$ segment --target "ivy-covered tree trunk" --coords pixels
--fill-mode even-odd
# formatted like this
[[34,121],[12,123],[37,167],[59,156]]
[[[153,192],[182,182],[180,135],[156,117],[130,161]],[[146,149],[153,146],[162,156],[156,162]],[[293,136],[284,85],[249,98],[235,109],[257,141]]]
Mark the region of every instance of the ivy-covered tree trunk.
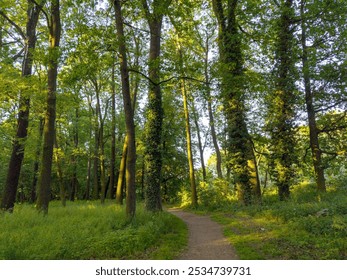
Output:
[[305,1],[301,0],[301,30],[302,34],[301,38],[302,48],[302,56],[303,74],[305,91],[305,95],[306,109],[308,116],[309,131],[310,145],[311,150],[314,169],[314,173],[318,191],[325,192],[326,190],[325,178],[324,173],[324,169],[321,157],[322,156],[322,152],[320,148],[318,136],[318,130],[316,122],[316,115],[314,105],[314,100],[312,91],[311,87],[310,68],[308,56],[308,51],[306,33],[306,28],[305,11],[304,13],[305,5]]
[[122,15],[121,4],[119,0],[114,1],[116,20],[116,26],[118,38],[120,62],[120,66],[122,86],[122,91],[124,110],[125,114],[126,128],[127,157],[126,158],[126,213],[129,218],[131,218],[135,215],[136,207],[136,189],[135,185],[136,173],[136,156],[135,133],[134,115],[131,97],[129,77],[129,73],[127,61],[127,54],[126,50],[125,37],[123,27],[123,19]]
[[295,153],[294,148],[295,144],[294,133],[294,118],[295,114],[294,109],[295,100],[294,85],[294,80],[293,39],[293,29],[292,22],[294,14],[292,0],[284,0],[280,7],[280,15],[277,26],[277,37],[275,59],[275,87],[274,92],[271,96],[269,111],[269,119],[270,133],[272,142],[271,151],[271,159],[272,171],[278,190],[280,200],[285,200],[289,198],[290,194],[290,187],[292,183],[294,174],[293,166],[295,161]]
[[228,1],[228,5],[224,5],[221,0],[213,0],[213,6],[214,12],[217,18],[219,26],[219,40],[220,58],[222,66],[222,97],[227,127],[227,147],[228,153],[227,166],[233,171],[235,186],[239,198],[245,205],[249,205],[255,200],[259,200],[261,195],[260,188],[252,142],[247,127],[245,117],[244,94],[245,90],[244,85],[243,56],[241,48],[241,36],[239,33],[239,25],[236,18],[238,0]]
[[[12,151],[8,168],[7,177],[0,208],[6,210],[12,210],[15,202],[22,163],[24,156],[25,143],[29,121],[30,93],[28,92],[22,92],[20,96],[18,118],[16,135],[13,141]],[[32,73],[33,53],[36,43],[36,28],[40,12],[40,7],[28,0],[26,31],[24,35],[24,56],[22,64],[22,77],[30,77]]]
[[37,210],[46,214],[48,213],[48,207],[50,199],[51,174],[53,155],[53,148],[55,136],[56,103],[56,93],[58,69],[59,47],[61,33],[60,10],[60,4],[59,0],[52,0],[50,4],[51,8],[50,20],[47,22],[49,30],[49,50],[48,73],[48,86],[46,106],[45,121],[43,137],[43,149],[40,172],[38,187]]
[[145,187],[146,185],[145,199],[146,209],[152,211],[162,211],[161,194],[160,190],[161,186],[162,152],[162,127],[163,117],[162,96],[160,84],[160,59],[161,37],[162,21],[164,13],[168,8],[171,1],[167,0],[163,1],[159,0],[152,1],[152,7],[151,12],[146,0],[142,0],[143,8],[149,25],[150,33],[150,47],[148,63],[149,71],[149,83],[148,102],[145,129],[145,164],[146,168],[145,175]]

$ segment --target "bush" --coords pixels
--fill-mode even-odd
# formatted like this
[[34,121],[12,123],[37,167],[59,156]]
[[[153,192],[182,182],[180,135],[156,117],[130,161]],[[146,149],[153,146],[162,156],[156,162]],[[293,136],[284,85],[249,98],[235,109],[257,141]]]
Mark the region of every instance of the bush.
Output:
[[[198,200],[199,208],[212,211],[215,210],[227,208],[230,206],[231,202],[235,200],[236,198],[234,191],[230,183],[225,180],[221,179],[214,179],[209,182],[200,182],[197,188]],[[180,206],[184,208],[186,207],[190,207],[191,203],[191,193],[190,189],[183,189],[179,194],[181,202]]]

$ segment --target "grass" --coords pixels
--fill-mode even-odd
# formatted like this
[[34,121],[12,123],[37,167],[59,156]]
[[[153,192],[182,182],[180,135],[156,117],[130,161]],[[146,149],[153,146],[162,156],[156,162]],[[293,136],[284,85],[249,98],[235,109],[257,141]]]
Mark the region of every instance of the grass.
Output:
[[21,260],[30,260],[39,259],[46,260],[97,259],[174,259],[186,245],[187,239],[187,228],[183,222],[169,213],[150,213],[144,210],[141,204],[137,207],[136,219],[129,223],[125,217],[124,208],[109,202],[102,206],[99,202],[80,202],[68,203],[66,207],[62,207],[59,202],[51,202],[48,216],[39,215],[33,206],[27,205],[17,205],[13,214],[3,213],[0,217],[0,259]]
[[[319,196],[311,185],[301,185],[293,189],[291,200],[284,202],[279,202],[276,193],[270,193],[264,196],[263,204],[245,207],[233,202],[226,208],[208,212],[214,220],[224,225],[224,232],[237,251],[240,259],[253,259],[257,260],[274,259],[296,260],[300,259],[324,260],[347,259],[347,199],[346,190],[333,190]],[[201,209],[200,213],[205,212]]]

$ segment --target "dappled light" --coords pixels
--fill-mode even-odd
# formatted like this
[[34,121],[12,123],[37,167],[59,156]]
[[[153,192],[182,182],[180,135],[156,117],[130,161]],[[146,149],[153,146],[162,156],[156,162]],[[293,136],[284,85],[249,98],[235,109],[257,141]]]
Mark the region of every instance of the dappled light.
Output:
[[172,206],[188,213],[201,214],[201,221],[211,215],[220,223],[210,227],[216,230],[224,230],[225,240],[222,235],[201,245],[216,248],[225,241],[239,259],[346,259],[347,195],[347,46],[347,1],[263,0],[184,0],[180,1],[162,0],[107,1],[103,0],[0,0],[0,259],[143,259],[147,258],[180,259],[190,247],[185,222],[166,212]]

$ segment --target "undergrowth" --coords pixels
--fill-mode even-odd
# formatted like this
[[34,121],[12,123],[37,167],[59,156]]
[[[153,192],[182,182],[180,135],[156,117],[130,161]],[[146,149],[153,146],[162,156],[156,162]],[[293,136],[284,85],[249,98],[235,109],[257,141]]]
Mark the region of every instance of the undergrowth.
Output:
[[141,204],[137,208],[136,217],[129,223],[126,218],[124,208],[110,203],[103,205],[98,202],[80,202],[68,203],[67,207],[63,207],[57,202],[51,202],[48,216],[39,215],[33,206],[27,205],[16,205],[13,215],[5,212],[0,217],[0,259],[24,259],[29,260],[36,259],[51,260],[62,259],[66,260],[73,259],[173,259],[186,244],[187,229],[183,222],[169,213],[150,213],[144,210]]
[[275,190],[268,190],[264,196],[261,204],[249,206],[242,206],[236,200],[230,201],[226,206],[225,202],[217,208],[215,204],[210,207],[203,206],[194,210],[198,213],[211,214],[212,218],[224,226],[224,232],[236,250],[241,259],[311,259],[315,260],[326,259],[347,259],[347,194],[345,189],[331,190],[324,194],[318,194],[313,186],[308,184],[301,184],[292,189],[291,197],[288,201],[280,202]]

